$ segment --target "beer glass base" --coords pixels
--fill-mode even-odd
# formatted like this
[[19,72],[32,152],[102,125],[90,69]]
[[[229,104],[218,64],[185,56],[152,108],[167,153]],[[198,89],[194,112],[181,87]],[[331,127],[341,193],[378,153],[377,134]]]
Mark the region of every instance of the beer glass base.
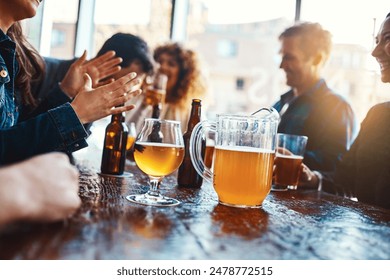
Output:
[[156,196],[145,193],[146,194],[131,195],[127,196],[126,199],[131,202],[143,205],[150,206],[156,206],[163,207],[176,206],[180,204],[180,202],[176,199],[160,195]]
[[99,175],[105,177],[123,178],[129,178],[134,176],[133,174],[128,172],[124,172],[123,174],[117,175],[113,174],[109,174],[98,172],[96,173]]
[[260,205],[247,205],[231,204],[219,201],[219,203],[225,206],[233,207],[238,208],[258,208],[262,207],[261,203]]
[[271,187],[271,191],[287,191],[289,186],[285,185],[272,185]]
[[297,190],[297,186],[295,185],[289,185],[288,188],[290,190]]

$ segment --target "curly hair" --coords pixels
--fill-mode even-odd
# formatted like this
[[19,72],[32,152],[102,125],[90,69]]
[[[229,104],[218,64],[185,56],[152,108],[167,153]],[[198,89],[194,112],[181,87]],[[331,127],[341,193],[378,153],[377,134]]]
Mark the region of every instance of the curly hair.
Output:
[[21,96],[21,102],[26,105],[29,105],[33,107],[37,105],[37,101],[36,98],[32,92],[32,84],[40,82],[43,77],[44,73],[45,65],[43,59],[40,55],[34,48],[27,40],[23,34],[22,29],[20,22],[17,22],[12,25],[8,31],[8,35],[16,44],[16,56],[19,66],[19,71],[16,78],[15,85],[16,89],[20,92]]
[[206,87],[201,73],[197,54],[193,51],[185,48],[178,43],[168,43],[155,48],[153,56],[157,63],[162,54],[167,54],[173,57],[179,65],[179,72],[178,81],[171,92],[167,92],[165,102],[168,103],[186,107],[192,98],[201,98],[205,95]]

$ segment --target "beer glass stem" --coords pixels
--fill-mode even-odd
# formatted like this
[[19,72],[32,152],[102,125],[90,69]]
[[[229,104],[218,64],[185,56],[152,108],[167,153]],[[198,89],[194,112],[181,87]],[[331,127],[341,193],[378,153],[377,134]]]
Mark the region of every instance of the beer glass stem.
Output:
[[161,194],[159,194],[159,189],[158,191],[160,183],[161,180],[157,179],[150,179],[150,184],[151,188],[149,189],[148,194],[151,196],[157,197]]

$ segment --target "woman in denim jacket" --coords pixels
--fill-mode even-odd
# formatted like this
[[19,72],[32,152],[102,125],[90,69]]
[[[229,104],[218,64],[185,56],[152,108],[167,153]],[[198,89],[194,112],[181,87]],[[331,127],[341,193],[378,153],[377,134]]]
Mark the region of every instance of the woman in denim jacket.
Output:
[[[86,53],[72,65],[61,84],[54,88],[55,94],[49,94],[47,99],[40,102],[31,89],[33,84],[40,81],[44,72],[43,59],[26,40],[23,35],[19,21],[34,16],[41,1],[35,0],[24,0],[10,1],[0,0],[0,152],[0,165],[22,160],[38,154],[54,151],[72,152],[87,146],[86,139],[88,134],[83,125],[112,114],[124,112],[134,108],[134,105],[118,106],[127,102],[134,96],[140,94],[141,90],[131,91],[132,88],[140,82],[134,73],[127,74],[114,82],[92,89],[92,80],[83,67],[86,60]],[[18,122],[19,112],[27,116],[22,122]]]

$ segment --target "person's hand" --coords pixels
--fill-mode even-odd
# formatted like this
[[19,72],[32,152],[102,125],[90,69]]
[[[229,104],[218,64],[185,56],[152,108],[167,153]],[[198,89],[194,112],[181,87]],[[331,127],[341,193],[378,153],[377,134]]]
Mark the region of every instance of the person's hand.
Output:
[[76,96],[71,105],[80,120],[83,124],[92,122],[107,116],[109,115],[121,113],[133,109],[135,106],[131,104],[127,105],[123,105],[132,98],[140,94],[142,89],[132,90],[135,86],[141,83],[140,79],[135,79],[136,73],[132,72],[109,84],[93,89],[92,88],[92,81],[88,74],[84,74],[84,85],[81,91]]
[[65,154],[56,152],[37,156],[19,163],[0,168],[0,172],[2,179],[0,186],[0,205],[5,208],[0,215],[0,223],[22,220],[38,221],[43,222],[60,220],[68,217],[74,213],[82,203],[78,195],[78,178],[79,174],[76,168],[70,164],[69,159]]
[[86,60],[87,54],[85,50],[83,55],[72,64],[60,84],[60,88],[71,98],[74,98],[80,90],[80,88],[84,86],[84,81],[83,76],[85,72],[91,77],[92,81],[92,87],[95,88],[102,85],[107,84],[113,81],[113,79],[106,79],[109,77],[118,72],[122,68],[118,65],[122,62],[122,58],[115,57],[115,51],[110,51],[89,61]]
[[119,57],[114,56],[116,55],[115,51],[108,51],[102,55],[88,61],[83,64],[83,69],[84,67],[86,73],[88,73],[92,80],[92,87],[94,88],[108,84],[114,81],[114,79],[110,77],[119,72],[122,69],[119,65],[123,60]]
[[299,181],[298,185],[301,187],[311,189],[318,188],[319,183],[319,179],[315,173],[308,167],[304,164],[302,162],[301,167],[301,169]]

